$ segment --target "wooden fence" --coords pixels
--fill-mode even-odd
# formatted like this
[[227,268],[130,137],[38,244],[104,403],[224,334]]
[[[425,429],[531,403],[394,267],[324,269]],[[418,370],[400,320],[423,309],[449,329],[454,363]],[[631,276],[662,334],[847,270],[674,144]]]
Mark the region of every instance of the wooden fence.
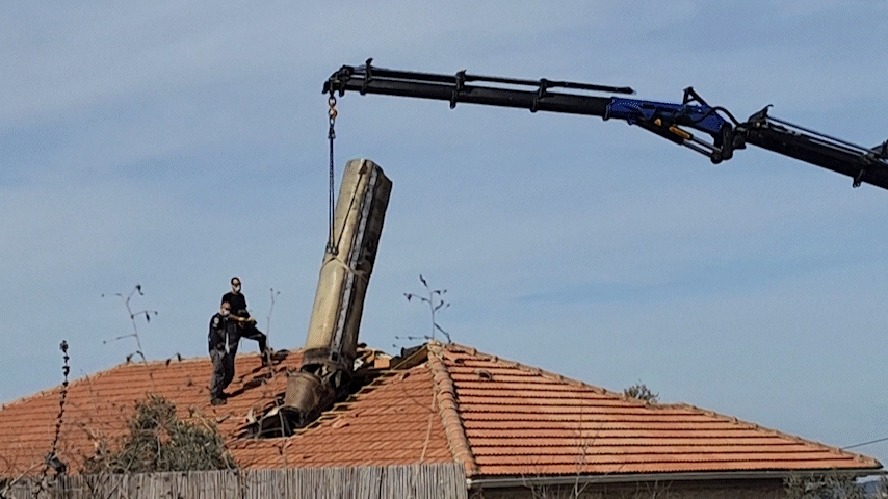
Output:
[[38,480],[23,479],[7,485],[4,499],[152,499],[156,498],[193,499],[236,498],[242,499],[294,498],[329,499],[366,498],[372,499],[395,498],[434,499],[441,498],[467,498],[466,479],[462,465],[453,464],[382,467],[314,468],[279,470],[244,470],[113,475],[86,475],[68,476],[42,483]]

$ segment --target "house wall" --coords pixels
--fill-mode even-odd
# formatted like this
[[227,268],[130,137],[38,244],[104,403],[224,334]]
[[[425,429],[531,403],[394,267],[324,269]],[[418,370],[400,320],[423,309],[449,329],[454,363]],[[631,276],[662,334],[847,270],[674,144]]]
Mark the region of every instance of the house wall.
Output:
[[525,486],[501,489],[485,489],[471,491],[469,497],[473,499],[566,499],[570,498],[585,499],[706,499],[776,499],[786,497],[782,480],[778,479],[768,480],[711,480],[671,482],[645,482],[622,484],[579,484],[562,486],[542,486],[529,483]]

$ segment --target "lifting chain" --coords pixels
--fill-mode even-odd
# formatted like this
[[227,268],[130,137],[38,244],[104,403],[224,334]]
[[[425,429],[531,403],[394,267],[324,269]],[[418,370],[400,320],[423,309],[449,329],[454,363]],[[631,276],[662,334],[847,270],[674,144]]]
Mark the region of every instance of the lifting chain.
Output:
[[337,101],[335,96],[331,91],[331,95],[328,101],[329,130],[328,134],[329,142],[329,238],[326,249],[327,254],[336,255],[339,251],[335,240],[334,227],[335,205],[334,192],[335,184],[334,141],[336,136],[335,131],[335,122],[338,112],[336,108]]

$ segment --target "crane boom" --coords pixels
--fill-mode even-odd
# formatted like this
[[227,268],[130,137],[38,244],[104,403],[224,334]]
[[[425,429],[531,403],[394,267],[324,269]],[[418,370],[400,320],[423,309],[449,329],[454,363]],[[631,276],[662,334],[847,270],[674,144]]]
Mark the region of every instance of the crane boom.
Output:
[[[451,108],[461,103],[528,109],[533,112],[542,111],[597,116],[605,120],[617,119],[642,128],[708,157],[715,164],[732,158],[734,150],[743,149],[749,144],[825,168],[852,178],[854,187],[867,183],[888,189],[888,141],[874,148],[869,149],[768,116],[766,108],[752,115],[746,123],[739,123],[726,108],[709,106],[691,87],[685,88],[681,103],[668,103],[623,97],[634,93],[633,88],[546,79],[531,80],[473,75],[461,71],[451,75],[392,70],[374,67],[369,58],[363,66],[343,66],[324,83],[322,93],[342,96],[347,91],[356,91],[362,95],[371,94],[448,101]],[[614,96],[593,95],[576,91],[606,93]],[[689,129],[702,132],[709,137],[697,137]]]
[[753,114],[737,136],[742,140],[761,148],[829,169],[835,172],[853,178],[853,187],[859,187],[862,182],[888,189],[888,141],[870,149],[769,116],[766,107],[757,113]]
[[[550,89],[558,87],[624,94],[635,93],[631,88],[567,82],[556,82],[543,79],[538,81],[470,75],[464,71],[451,75],[444,75],[383,69],[370,66],[369,62],[363,66],[344,66],[324,84],[323,93],[338,92],[341,97],[347,91],[358,91],[361,95],[372,94],[449,101],[452,109],[458,103],[464,103],[528,109],[532,111],[542,111],[603,116],[611,99],[607,97],[553,93]],[[539,86],[534,90],[525,90],[514,88],[473,85],[474,82],[497,83],[518,86]]]

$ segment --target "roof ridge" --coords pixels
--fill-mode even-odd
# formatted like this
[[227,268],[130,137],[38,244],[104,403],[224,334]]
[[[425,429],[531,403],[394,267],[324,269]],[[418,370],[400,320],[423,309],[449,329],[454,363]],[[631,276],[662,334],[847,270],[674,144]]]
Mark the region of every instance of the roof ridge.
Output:
[[[161,359],[146,360],[133,360],[121,362],[110,367],[96,372],[97,375],[120,368],[135,367],[164,367],[168,366],[174,362],[178,364],[181,363],[206,362],[211,359],[206,355],[193,356],[187,357],[183,356],[177,352],[177,353],[169,357]],[[237,352],[235,358],[243,358],[258,355],[258,352]],[[292,353],[297,352],[302,350],[302,348],[296,348],[294,349],[286,349],[287,352]]]
[[449,343],[443,347],[451,351],[454,347],[464,349],[464,352],[477,357],[483,357],[495,362],[511,367],[516,367],[564,383],[589,389],[599,394],[627,400],[636,401],[644,405],[658,407],[663,404],[658,403],[654,403],[628,396],[622,393],[612,391],[602,387],[591,385],[580,380],[534,366],[525,365],[516,361],[506,360],[498,356],[479,351],[475,348],[456,343]]
[[[135,366],[143,366],[147,367],[160,366],[167,366],[175,361],[175,363],[196,362],[205,362],[209,360],[209,356],[205,355],[186,357],[179,355],[174,355],[165,359],[130,361],[116,364],[110,368],[100,372],[122,367]],[[258,352],[237,352],[235,358],[239,358],[258,355]],[[291,353],[301,349],[287,350]]]
[[[35,393],[25,395],[7,402],[0,401],[0,412],[11,406],[27,402],[34,399],[51,395],[55,392],[60,391],[63,387],[61,382],[59,384],[40,390]],[[104,375],[117,368],[120,365],[116,365],[110,368],[102,370],[92,374],[87,373],[80,376],[69,381],[67,391],[70,392],[76,386],[83,384],[84,382],[88,384],[92,382],[96,377]]]
[[[206,356],[182,357],[179,359],[175,356],[169,358],[158,360],[151,360],[125,361],[91,373],[85,373],[71,380],[70,381],[67,389],[69,392],[76,387],[84,383],[90,383],[98,378],[106,376],[125,368],[135,368],[139,367],[143,368],[152,369],[158,367],[167,367],[174,362],[177,364],[185,363],[206,362],[210,359]],[[62,389],[62,383],[58,384],[42,389],[34,393],[24,395],[6,402],[0,401],[0,411],[17,404],[25,403],[33,399],[50,395]],[[237,354],[237,357],[255,355],[254,352],[242,352]]]
[[443,361],[442,345],[433,340],[427,343],[428,357],[427,365],[433,376],[433,388],[444,430],[451,453],[456,462],[462,462],[468,477],[479,475],[479,470],[474,455],[469,444],[462,418],[459,413],[457,398],[453,381]]
[[[45,396],[52,395],[53,392],[61,388],[61,384],[48,388],[42,389],[35,393],[27,394],[6,402],[0,402],[0,412],[14,405],[25,403],[30,400]],[[71,386],[75,382],[72,381],[69,385],[69,391]]]

